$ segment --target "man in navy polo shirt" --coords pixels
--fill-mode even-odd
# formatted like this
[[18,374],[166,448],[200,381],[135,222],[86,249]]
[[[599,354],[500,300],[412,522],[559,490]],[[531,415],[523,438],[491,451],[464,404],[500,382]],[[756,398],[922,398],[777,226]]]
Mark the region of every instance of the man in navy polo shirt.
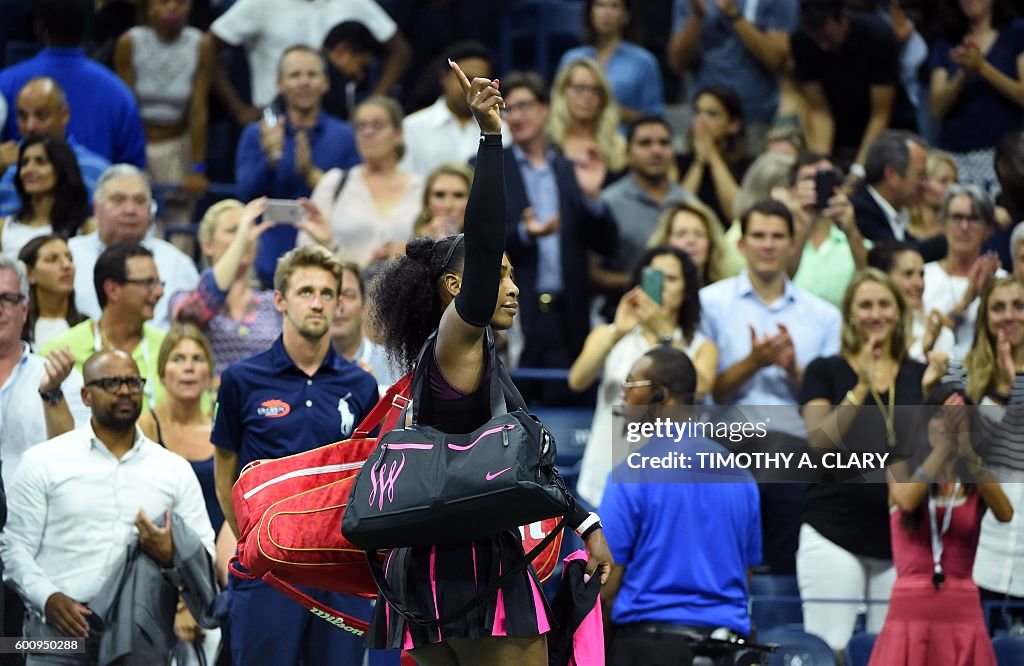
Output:
[[[228,367],[221,378],[212,437],[216,447],[215,472],[218,498],[228,522],[237,535],[237,526],[231,499],[231,488],[241,468],[253,460],[288,456],[347,438],[379,399],[377,385],[372,376],[334,352],[328,330],[339,294],[343,271],[341,262],[323,247],[313,246],[293,250],[281,258],[274,276],[274,304],[283,317],[282,336],[267,350]],[[232,659],[236,665],[362,664],[362,641],[326,623],[260,581],[245,581],[230,577],[230,624]],[[307,587],[306,591],[323,603],[369,618],[369,602]]]

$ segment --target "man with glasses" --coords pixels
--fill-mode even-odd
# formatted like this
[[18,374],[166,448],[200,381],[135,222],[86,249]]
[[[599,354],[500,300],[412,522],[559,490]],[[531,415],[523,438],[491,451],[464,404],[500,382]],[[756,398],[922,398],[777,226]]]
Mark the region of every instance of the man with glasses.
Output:
[[144,173],[132,165],[115,163],[102,174],[97,185],[93,205],[98,230],[89,234],[72,237],[68,242],[76,268],[74,287],[77,307],[81,314],[98,319],[102,309],[99,292],[93,282],[93,270],[98,258],[106,248],[116,244],[140,245],[147,249],[166,277],[167,287],[158,298],[154,311],[150,317],[156,327],[165,330],[170,327],[169,295],[181,290],[191,291],[198,284],[199,276],[193,260],[167,241],[147,235],[152,221],[152,196],[148,180]]
[[[85,425],[27,450],[8,494],[10,512],[0,549],[7,567],[4,577],[26,601],[28,608],[22,635],[38,639],[95,636],[100,618],[88,607],[109,577],[119,575],[127,545],[137,539],[142,552],[168,571],[176,564],[174,541],[169,522],[158,528],[152,520],[175,513],[194,531],[211,558],[214,554],[214,536],[197,478],[187,460],[148,440],[135,425],[143,405],[145,381],[131,357],[121,351],[104,350],[90,356],[84,365],[82,399],[91,412],[91,420]],[[87,655],[38,654],[29,656],[27,664],[87,664]],[[173,625],[175,605],[149,608],[155,622],[169,631]]]
[[[356,149],[354,133],[349,123],[332,117],[322,111],[321,103],[328,86],[324,59],[320,52],[310,46],[296,45],[285,50],[279,61],[277,87],[284,106],[280,110],[271,105],[260,122],[250,124],[243,131],[238,144],[235,165],[237,194],[243,202],[262,196],[281,199],[295,199],[309,196],[325,171],[335,167],[346,169],[361,162]],[[266,286],[272,283],[277,259],[296,244],[297,228],[290,224],[282,224],[269,229],[261,236],[255,264],[257,275]]]
[[[221,378],[211,440],[215,446],[215,475],[217,496],[229,526],[238,534],[231,491],[241,469],[253,460],[281,458],[347,438],[378,400],[378,386],[372,376],[334,352],[329,332],[343,278],[342,262],[322,246],[309,246],[289,251],[278,264],[274,279],[274,303],[282,318],[282,335],[270,349],[227,367]],[[232,658],[237,666],[283,666],[305,664],[362,664],[362,641],[326,623],[260,581],[245,581],[232,576],[229,583]],[[369,617],[368,602],[321,590],[305,589],[313,597],[336,608]]]
[[98,258],[93,269],[93,287],[98,296],[101,312],[99,317],[87,319],[47,342],[41,349],[41,353],[48,353],[53,350],[67,348],[74,359],[75,367],[79,368],[95,353],[103,349],[119,349],[130,356],[147,382],[145,395],[149,408],[154,407],[162,399],[163,387],[158,377],[157,362],[160,347],[165,336],[164,331],[149,323],[164,293],[164,286],[152,252],[140,245],[121,244],[108,247]]
[[[691,664],[699,642],[715,633],[716,637],[748,636],[751,627],[748,612],[748,571],[761,561],[761,535],[758,487],[746,470],[702,470],[695,462],[690,469],[641,468],[639,462],[682,452],[696,462],[698,453],[728,455],[727,449],[705,437],[691,436],[681,440],[655,437],[646,442],[629,444],[630,456],[610,473],[600,510],[607,540],[618,565],[600,592],[616,628],[606,663],[613,666]],[[683,423],[692,413],[697,372],[685,352],[663,345],[650,350],[634,364],[623,386],[624,417],[627,427],[661,418]],[[618,443],[624,448],[627,444],[621,436]]]

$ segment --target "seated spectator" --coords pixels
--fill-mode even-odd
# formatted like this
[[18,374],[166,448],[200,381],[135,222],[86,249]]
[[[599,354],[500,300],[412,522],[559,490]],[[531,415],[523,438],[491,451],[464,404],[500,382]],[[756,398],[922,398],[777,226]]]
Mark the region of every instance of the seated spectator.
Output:
[[[906,304],[892,280],[874,268],[859,272],[847,288],[842,305],[842,346],[839,354],[819,357],[808,365],[800,389],[800,401],[811,448],[826,450],[887,451],[909,438],[915,424],[898,420],[895,405],[920,405],[923,401],[922,387],[925,365],[906,358]],[[836,603],[821,600],[887,600],[895,577],[889,536],[886,486],[878,483],[817,483],[810,488],[800,530],[796,569],[803,603],[805,629],[823,638],[836,651],[842,651],[853,632],[859,610],[858,602]],[[868,604],[867,631],[879,632],[885,615],[885,605]],[[871,405],[871,410],[847,410],[841,407]],[[876,423],[879,415],[873,406],[882,411],[883,423]]]
[[926,403],[929,407],[920,420],[920,429],[927,433],[931,451],[912,475],[904,462],[888,483],[893,560],[898,573],[884,625],[872,651],[869,664],[884,666],[891,664],[952,664],[968,662],[978,666],[996,666],[996,656],[985,625],[979,592],[972,576],[981,525],[987,513],[1003,524],[1011,521],[1015,511],[997,479],[983,468],[972,441],[970,418],[963,395],[946,386],[933,392]]
[[[696,330],[700,322],[699,279],[695,265],[683,251],[666,246],[658,246],[647,251],[634,268],[631,287],[619,300],[613,323],[594,328],[588,336],[581,353],[574,361],[569,372],[569,387],[575,391],[586,391],[600,375],[601,382],[589,440],[582,459],[577,493],[593,506],[600,506],[608,474],[622,460],[613,460],[613,440],[612,407],[620,397],[624,380],[632,367],[643,355],[659,345],[676,348],[685,352],[696,368],[696,399],[701,402],[713,385],[718,355],[716,345]],[[641,273],[648,268],[661,272],[662,292],[654,299],[641,286]]]
[[908,233],[910,222],[909,208],[921,200],[926,176],[927,148],[920,137],[905,131],[891,130],[883,133],[870,146],[865,163],[865,178],[849,199],[854,207],[857,224],[864,238],[873,242],[885,240],[907,241],[916,246],[926,261],[936,261],[947,252],[944,238],[917,238]]
[[673,34],[668,49],[668,60],[680,75],[688,71],[694,74],[693,91],[702,90],[710,86],[725,85],[732,87],[741,95],[741,106],[744,110],[750,142],[756,155],[764,141],[764,137],[775,117],[780,103],[780,77],[789,69],[791,54],[790,34],[798,28],[799,8],[796,0],[776,0],[772,2],[752,2],[675,0]]
[[751,161],[746,155],[744,136],[744,117],[739,98],[732,89],[724,86],[715,86],[698,92],[693,102],[693,118],[687,140],[689,152],[677,160],[683,188],[695,194],[712,209],[723,223],[734,219],[735,201],[739,191],[739,183]]
[[218,52],[228,47],[244,47],[248,61],[251,85],[251,102],[243,99],[231,84],[224,66],[218,63],[214,70],[213,89],[237,124],[243,126],[260,120],[260,109],[273,104],[276,95],[275,82],[279,80],[279,64],[290,45],[301,44],[320,46],[333,26],[346,21],[360,21],[382,45],[384,60],[373,94],[385,95],[400,80],[411,56],[409,44],[387,12],[375,0],[342,0],[314,6],[303,0],[287,0],[283,6],[279,0],[238,0],[214,21],[208,34]]
[[[73,152],[77,162],[80,176],[91,199],[100,175],[111,165],[109,161],[77,142],[66,130],[71,115],[63,90],[52,78],[38,77],[27,82],[18,94],[15,103],[18,132],[24,137],[34,134],[48,135],[66,142]],[[0,216],[14,214],[21,207],[22,201],[15,185],[19,148],[19,142],[12,140],[0,144],[0,202]]]
[[991,192],[997,187],[994,165],[994,146],[1006,132],[1020,129],[1024,116],[1024,82],[1020,73],[1024,66],[1024,20],[1016,18],[1008,0],[983,0],[965,5],[957,0],[943,0],[939,4],[946,20],[943,36],[934,44],[931,52],[930,105],[932,114],[939,122],[938,146],[952,153],[956,159],[961,182],[978,185]]
[[403,126],[406,149],[401,168],[425,177],[437,166],[448,161],[467,161],[475,157],[479,143],[479,128],[473,121],[469,106],[458,80],[448,65],[448,60],[457,63],[471,81],[474,77],[491,78],[494,70],[493,56],[487,47],[477,42],[460,42],[445,49],[444,57],[438,59],[424,74],[437,76],[442,93],[433,104],[406,117]]
[[202,32],[186,23],[193,2],[187,0],[171,3],[147,0],[138,7],[144,24],[133,27],[118,38],[114,58],[116,72],[137,97],[146,138],[146,172],[155,184],[180,186],[190,197],[202,197],[209,184],[206,174],[206,150],[208,119],[208,94],[214,56],[212,44],[203,40]]
[[687,201],[676,204],[662,214],[655,230],[648,242],[649,247],[668,245],[684,251],[695,264],[701,286],[706,286],[728,276],[724,264],[724,243],[721,232],[721,223],[711,209],[699,201]]
[[259,237],[264,231],[274,225],[273,221],[256,222],[265,206],[265,199],[254,200],[247,206],[236,200],[228,199],[209,207],[200,224],[199,240],[210,267],[204,270],[196,287],[188,291],[181,291],[171,296],[170,305],[174,321],[194,324],[203,331],[211,347],[214,362],[213,376],[215,384],[229,365],[268,348],[281,333],[280,317],[274,305],[272,292],[252,289],[252,266]]
[[[347,169],[359,162],[351,126],[322,112],[320,101],[327,88],[323,59],[319,52],[309,46],[299,45],[288,48],[280,58],[278,88],[284,103],[283,113],[248,125],[242,132],[236,154],[236,189],[241,200],[248,201],[263,196],[284,199],[293,199],[309,196],[327,170],[337,167]],[[270,285],[278,258],[295,245],[297,231],[294,226],[284,224],[270,229],[261,239],[255,265],[257,275],[264,285]]]
[[993,278],[1007,275],[999,265],[998,255],[993,252],[982,253],[983,243],[995,226],[995,214],[992,199],[978,186],[952,185],[938,213],[945,229],[948,252],[944,258],[925,264],[923,301],[925,311],[936,310],[949,320],[956,339],[951,358],[962,359],[971,348],[975,335],[975,325],[979,304],[978,298],[986,283]]
[[672,167],[672,129],[662,117],[644,116],[629,124],[627,132],[627,171],[624,176],[603,190],[601,197],[615,218],[618,232],[618,249],[609,266],[602,266],[592,259],[590,274],[594,286],[605,293],[612,307],[630,285],[630,272],[645,251],[647,242],[657,225],[660,215],[668,208],[682,201],[696,201],[695,197],[675,183],[670,174]]
[[[841,306],[846,288],[857,271],[866,267],[867,247],[855,220],[853,207],[841,187],[842,173],[830,156],[814,153],[804,153],[792,167],[788,202],[797,224],[796,246],[801,249],[794,257],[789,267],[789,272],[795,284],[824,299],[837,307]],[[817,177],[823,171],[832,173],[833,190],[826,194],[817,192]]]
[[[1008,240],[1014,229],[1015,225],[1024,220],[1024,131],[1015,130],[1004,135],[996,146],[995,169],[1001,190],[996,199],[999,227],[986,242],[985,250],[994,250],[999,253],[1001,264],[1005,269],[1013,265],[1012,249]],[[1000,211],[1006,211],[1003,220],[999,219]]]
[[382,45],[364,24],[358,21],[348,20],[335,25],[324,38],[322,49],[327,61],[328,89],[322,100],[323,110],[333,117],[348,121],[352,111],[360,99],[365,96],[362,89],[366,80],[367,70],[383,53]]
[[393,370],[388,362],[384,348],[371,340],[364,334],[365,291],[364,284],[358,265],[352,262],[343,262],[344,269],[338,303],[331,322],[330,335],[335,352],[346,359],[356,364],[375,378],[382,395],[401,376]]
[[75,267],[66,239],[56,235],[49,234],[34,238],[21,249],[18,259],[26,265],[29,285],[28,313],[22,337],[36,348],[40,348],[49,341],[85,319],[76,309],[74,289]]
[[909,224],[906,232],[913,238],[925,240],[944,235],[944,229],[936,215],[944,200],[948,187],[958,182],[958,171],[956,163],[952,155],[938,150],[929,150],[926,163],[926,173],[921,190],[920,199],[917,204],[909,207]]
[[919,252],[911,245],[894,241],[884,241],[871,249],[868,254],[868,265],[885,273],[893,280],[905,300],[910,321],[905,326],[907,333],[907,356],[914,361],[926,363],[932,351],[940,352],[948,358],[953,351],[955,340],[952,330],[945,325],[945,318],[936,310],[925,313],[923,298],[924,286],[924,262]]
[[892,29],[883,18],[866,13],[849,11],[844,5],[844,0],[801,0],[801,29],[793,35],[793,53],[796,79],[806,100],[807,108],[805,124],[808,148],[819,153],[834,155],[842,166],[858,177],[865,169],[869,145],[889,126],[899,83],[899,45]]
[[559,148],[568,159],[578,162],[600,163],[609,175],[614,177],[626,167],[626,143],[619,130],[620,118],[608,79],[597,62],[589,58],[580,58],[566,63],[557,73],[551,88],[550,115],[548,122],[548,133],[553,144]]
[[[1005,483],[1005,489],[1013,507],[1024,507],[1024,465],[1020,453],[1024,448],[1024,428],[1021,423],[1020,405],[1024,404],[1024,283],[1008,276],[992,280],[981,293],[976,337],[964,361],[951,360],[942,383],[964,394],[969,401],[983,407],[976,422],[985,446],[983,454],[986,467]],[[1017,537],[1024,522],[1020,511],[1016,511],[1012,521],[1007,524],[997,521],[991,513],[984,516],[972,577],[981,590],[982,602],[1021,601],[1024,597],[1024,545]],[[1021,618],[1021,610],[1015,609],[1010,612],[1014,618]],[[1010,407],[1000,411],[999,406]]]
[[152,196],[148,181],[141,171],[131,165],[117,164],[105,171],[98,182],[94,205],[96,231],[70,239],[68,243],[77,269],[75,283],[76,305],[80,313],[98,319],[102,308],[93,281],[93,268],[99,255],[109,246],[116,244],[140,244],[151,253],[166,279],[166,291],[157,303],[152,319],[155,326],[165,330],[170,326],[169,295],[180,290],[191,290],[198,283],[199,277],[193,260],[168,242],[149,236]]
[[588,57],[601,65],[610,84],[622,121],[629,123],[644,115],[662,115],[664,108],[660,67],[654,55],[638,44],[639,18],[634,16],[634,0],[585,0],[582,13],[582,32],[584,45],[564,52],[558,67],[559,71],[571,61]]
[[52,234],[67,239],[80,233],[88,233],[94,230],[96,224],[90,217],[88,198],[74,154],[64,141],[45,135],[31,135],[21,142],[15,184],[22,205],[16,213],[0,219],[0,251],[10,258],[17,257],[23,246],[35,237]]
[[165,332],[148,322],[153,318],[157,302],[162,298],[165,284],[161,279],[152,253],[142,246],[123,244],[107,247],[96,260],[93,270],[93,283],[101,309],[101,316],[84,320],[39,348],[41,355],[56,349],[68,348],[78,370],[96,352],[106,349],[120,350],[130,357],[146,381],[145,392],[149,408],[160,403],[163,391],[158,379],[156,363]]
[[[607,541],[617,564],[600,596],[615,628],[607,661],[611,666],[694,664],[694,642],[706,639],[720,628],[726,628],[732,637],[746,639],[751,631],[748,582],[751,567],[762,561],[762,546],[758,489],[749,471],[673,471],[637,470],[623,466],[613,471],[600,509]],[[698,382],[692,362],[678,350],[658,346],[632,364],[622,388],[622,402],[629,407],[643,407],[650,420],[666,413],[672,418],[694,403],[692,395]],[[683,448],[713,455],[728,455],[722,445],[700,436],[677,442],[671,438],[653,438],[639,449],[640,456],[663,456]]]
[[399,163],[404,151],[401,108],[395,100],[385,97],[371,97],[357,107],[353,116],[358,154],[362,164],[346,169],[330,169],[314,188],[311,198],[329,224],[329,234],[312,237],[307,233],[300,235],[299,245],[315,241],[337,250],[340,256],[364,267],[372,262],[388,259],[410,238],[422,198],[423,181],[417,174],[400,168]]
[[[77,110],[67,121],[67,133],[90,150],[112,163],[130,163],[142,168],[145,164],[145,140],[139,111],[132,93],[112,71],[87,57],[80,45],[88,20],[89,4],[78,0],[37,0],[35,4],[37,25],[45,48],[36,56],[0,71],[0,92],[13,107],[16,97],[27,82],[38,77],[49,77],[57,82],[66,95],[65,109]],[[9,114],[6,125],[0,132],[0,140],[15,140],[23,136],[13,114]]]
[[[235,539],[226,525],[216,495],[214,475],[214,448],[210,441],[213,417],[203,408],[205,394],[212,389],[213,354],[205,337],[194,325],[173,325],[161,345],[157,365],[157,373],[164,390],[164,400],[153,409],[144,409],[137,423],[145,437],[188,461],[198,481],[217,545],[217,570],[227,572],[227,560],[233,552]],[[179,604],[174,628],[181,640],[186,636],[198,637],[207,650],[206,659],[215,661],[220,639],[220,629],[210,630],[215,634],[204,641],[205,630],[199,627],[185,604]],[[231,541],[229,551],[222,556],[224,541]]]
[[[25,634],[37,640],[54,640],[71,636],[99,638],[90,603],[124,573],[124,554],[135,541],[143,557],[150,558],[159,568],[174,568],[184,590],[211,589],[216,583],[203,576],[214,553],[214,535],[204,507],[201,489],[187,461],[155,444],[139,432],[135,424],[142,408],[144,382],[131,358],[122,352],[105,350],[91,356],[85,366],[83,395],[93,414],[89,424],[31,448],[25,455],[10,489],[10,516],[0,548],[5,564],[4,578],[25,600],[30,612],[26,615]],[[139,606],[148,601],[146,623],[132,622],[133,613],[110,614],[106,629],[124,635],[133,658],[139,659],[140,646],[148,645],[148,658],[172,646],[174,633],[174,606],[179,586],[157,575],[155,582],[147,582],[145,601],[140,590],[125,589]],[[195,554],[180,547],[185,536],[179,527],[157,526],[153,521],[169,520],[176,515],[202,546]],[[84,657],[64,663],[88,663]],[[48,662],[29,657],[29,664]]]
[[473,178],[473,169],[465,164],[453,162],[439,164],[427,177],[423,193],[422,209],[414,224],[413,237],[428,236],[435,239],[440,239],[463,232],[465,211]]

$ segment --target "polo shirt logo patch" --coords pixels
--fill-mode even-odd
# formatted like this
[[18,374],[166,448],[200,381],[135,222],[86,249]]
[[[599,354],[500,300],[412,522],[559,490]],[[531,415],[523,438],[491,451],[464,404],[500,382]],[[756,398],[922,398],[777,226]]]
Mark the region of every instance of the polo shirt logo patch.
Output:
[[337,408],[340,415],[340,430],[343,435],[349,435],[352,431],[355,421],[355,417],[347,401],[351,396],[351,391],[339,400]]
[[270,399],[262,402],[257,410],[258,415],[270,418],[280,418],[290,414],[291,408],[289,404],[279,399]]

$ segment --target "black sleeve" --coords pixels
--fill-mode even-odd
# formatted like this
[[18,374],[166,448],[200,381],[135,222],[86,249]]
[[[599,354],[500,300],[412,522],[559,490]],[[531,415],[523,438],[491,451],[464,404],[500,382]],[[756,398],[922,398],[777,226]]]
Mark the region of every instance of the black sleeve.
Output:
[[820,357],[815,359],[806,367],[798,397],[798,401],[801,406],[812,400],[824,398],[833,404],[837,402],[834,398],[834,383],[831,376],[834,369],[831,362],[832,357]]
[[475,326],[484,327],[488,325],[494,313],[501,272],[501,259],[504,251],[506,210],[503,152],[500,135],[483,135],[477,156],[475,173],[465,215],[465,258],[461,290],[455,299],[456,311],[465,322]]

